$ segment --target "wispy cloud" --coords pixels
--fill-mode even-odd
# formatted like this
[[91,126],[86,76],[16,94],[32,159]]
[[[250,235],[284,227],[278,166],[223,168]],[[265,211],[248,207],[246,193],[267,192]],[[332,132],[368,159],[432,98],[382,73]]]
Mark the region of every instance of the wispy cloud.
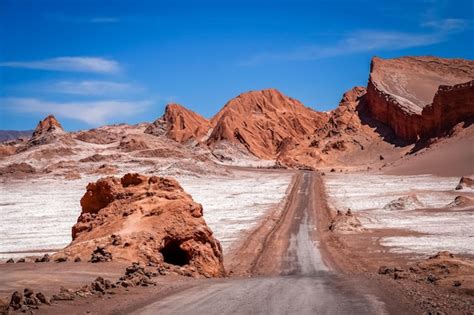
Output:
[[84,56],[72,57],[65,56],[67,57],[61,57],[32,61],[14,61],[0,62],[0,67],[26,68],[31,69],[37,69],[55,71],[80,72],[88,72],[110,74],[120,72],[120,64],[115,60],[97,57],[88,57]]
[[61,14],[55,13],[57,14],[49,14],[45,15],[45,18],[56,21],[65,23],[92,24],[100,23],[104,24],[111,23],[117,23],[121,21],[120,17],[108,16],[73,16]]
[[429,27],[433,28],[442,32],[451,32],[460,31],[466,29],[469,25],[469,21],[465,19],[453,18],[446,18],[448,19],[443,19],[429,20],[422,23],[421,26],[425,27]]
[[73,102],[61,103],[45,101],[40,99],[32,98],[17,98],[11,97],[0,99],[0,101],[7,110],[19,113],[28,113],[53,114],[59,117],[67,118],[81,121],[91,125],[100,125],[105,124],[114,119],[122,119],[133,116],[146,110],[152,103],[151,101],[134,101],[114,100],[83,102]]
[[293,50],[284,52],[266,53],[257,54],[241,63],[246,66],[270,62],[283,61],[313,60],[357,53],[368,52],[382,50],[396,50],[414,47],[425,46],[438,43],[444,40],[444,34],[438,33],[432,33],[424,34],[387,31],[366,30],[351,33],[332,44],[326,45],[311,45],[299,47]]
[[43,85],[42,89],[45,89],[50,92],[54,92],[58,93],[80,95],[105,95],[118,94],[134,92],[141,89],[128,83],[124,83],[108,81],[102,81],[88,80],[86,81],[63,81],[55,82],[51,84]]

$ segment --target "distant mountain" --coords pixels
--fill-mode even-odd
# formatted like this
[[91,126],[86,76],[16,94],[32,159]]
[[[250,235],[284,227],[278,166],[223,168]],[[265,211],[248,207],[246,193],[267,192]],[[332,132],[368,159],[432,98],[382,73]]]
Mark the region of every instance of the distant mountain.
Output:
[[0,142],[18,139],[19,138],[28,138],[32,136],[33,130],[0,130]]

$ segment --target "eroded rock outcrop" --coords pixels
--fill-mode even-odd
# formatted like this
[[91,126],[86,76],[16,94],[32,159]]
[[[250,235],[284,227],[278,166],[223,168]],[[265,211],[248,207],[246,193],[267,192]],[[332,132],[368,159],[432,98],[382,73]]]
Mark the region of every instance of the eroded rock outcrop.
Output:
[[46,116],[46,118],[39,122],[33,133],[31,138],[28,142],[28,146],[32,146],[46,144],[51,142],[60,136],[65,134],[64,130],[59,121],[52,115]]
[[149,177],[137,174],[126,174],[123,178],[106,177],[88,185],[87,191],[81,200],[82,212],[72,230],[73,241],[70,245],[56,255],[69,257],[72,259],[79,258],[84,261],[114,261],[137,262],[168,267],[187,268],[193,273],[208,276],[220,276],[224,275],[222,252],[220,244],[213,236],[212,232],[204,221],[202,206],[192,200],[191,196],[185,193],[179,184],[173,179],[153,176]]
[[474,179],[469,177],[463,176],[460,180],[458,184],[455,189],[457,190],[470,189],[474,189]]
[[449,208],[460,208],[473,207],[474,205],[474,198],[471,198],[467,196],[456,196],[454,200],[454,201],[449,204],[448,205]]
[[329,227],[330,231],[341,233],[350,233],[363,231],[362,225],[358,218],[354,215],[349,208],[345,214],[338,210],[336,216],[332,220]]
[[146,128],[145,133],[152,134],[157,136],[166,135],[170,138],[178,142],[183,143],[190,141],[195,141],[200,142],[205,140],[211,127],[210,122],[206,119],[198,114],[178,104],[167,104],[164,115],[157,120],[153,122],[150,126]]
[[379,274],[387,275],[399,281],[407,280],[430,285],[436,285],[442,287],[446,287],[452,290],[458,290],[460,294],[465,294],[470,297],[474,291],[474,283],[472,276],[474,269],[474,261],[469,258],[457,256],[447,251],[442,251],[428,258],[413,262],[404,267],[398,266],[394,267],[390,266],[381,266],[379,269]]
[[375,57],[372,61],[366,100],[368,108],[372,117],[386,124],[392,128],[397,136],[404,140],[413,142],[419,139],[434,136],[452,127],[459,122],[470,120],[474,117],[474,105],[472,107],[474,96],[474,61],[461,59],[448,59],[432,57],[405,57],[393,59],[383,59]]
[[383,208],[386,210],[412,210],[423,207],[423,203],[415,196],[417,195],[409,195],[407,196],[403,196],[391,201],[384,206]]
[[34,167],[27,163],[22,162],[20,163],[14,163],[7,165],[4,167],[0,167],[0,176],[4,176],[19,177],[35,174],[37,171]]

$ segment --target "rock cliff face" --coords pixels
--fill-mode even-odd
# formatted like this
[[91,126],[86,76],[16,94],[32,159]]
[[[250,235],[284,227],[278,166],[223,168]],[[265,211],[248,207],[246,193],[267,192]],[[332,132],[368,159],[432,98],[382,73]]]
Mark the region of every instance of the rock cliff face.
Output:
[[459,59],[447,59],[431,57],[406,57],[385,60],[375,57],[372,61],[370,75],[367,90],[366,102],[371,116],[391,127],[397,136],[405,140],[413,142],[420,138],[432,136],[444,129],[449,128],[460,122],[470,118],[474,115],[474,106],[472,106],[473,84],[465,82],[474,80],[474,61]]
[[465,83],[452,86],[440,86],[434,97],[433,102],[430,106],[427,106],[423,109],[422,114],[424,129],[422,133],[427,136],[434,136],[450,128],[461,121],[469,122],[474,120],[474,80]]
[[210,124],[208,120],[192,111],[185,108],[178,104],[167,104],[164,115],[156,121],[145,130],[145,133],[156,135],[166,135],[170,138],[178,142],[183,143],[193,140],[200,142],[204,140],[210,129]]
[[327,122],[327,115],[313,110],[304,106],[301,102],[286,96],[274,89],[255,91],[244,93],[231,100],[212,118],[211,123],[214,128],[207,142],[211,148],[220,142],[225,141],[243,146],[254,155],[263,159],[275,159],[288,143],[298,141],[313,132]]
[[73,242],[55,256],[67,256],[72,260],[78,257],[84,260],[94,262],[104,261],[141,262],[147,264],[153,264],[167,268],[185,268],[189,273],[207,276],[220,276],[224,274],[222,250],[220,244],[204,221],[202,206],[192,200],[175,180],[156,176],[148,177],[137,174],[126,174],[123,178],[109,177],[103,178],[87,186],[87,191],[81,200],[82,212],[72,230]]

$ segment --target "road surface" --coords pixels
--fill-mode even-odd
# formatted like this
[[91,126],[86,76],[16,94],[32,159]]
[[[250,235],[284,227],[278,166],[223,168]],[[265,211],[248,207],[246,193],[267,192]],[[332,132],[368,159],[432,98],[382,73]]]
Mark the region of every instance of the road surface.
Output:
[[322,259],[317,237],[315,200],[316,196],[315,172],[304,172],[299,174],[290,198],[290,202],[280,222],[268,237],[263,252],[257,254],[253,270],[257,276],[249,278],[230,278],[202,284],[165,297],[134,312],[134,314],[382,314],[387,313],[383,302],[368,292],[364,286],[341,276],[330,270]]

